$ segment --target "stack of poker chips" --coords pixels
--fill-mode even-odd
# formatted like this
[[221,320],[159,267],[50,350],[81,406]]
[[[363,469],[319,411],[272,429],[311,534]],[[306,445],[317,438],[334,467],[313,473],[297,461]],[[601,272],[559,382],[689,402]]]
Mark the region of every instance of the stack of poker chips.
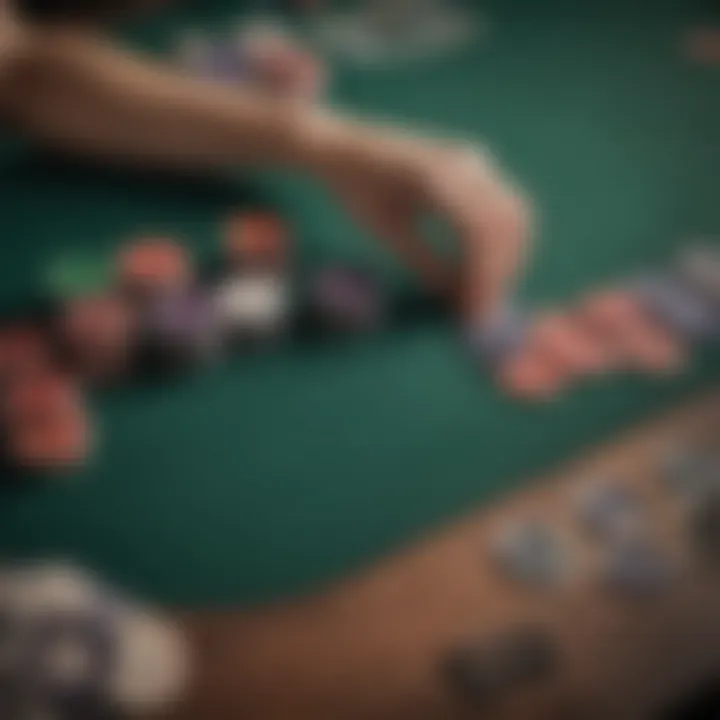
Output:
[[683,370],[695,345],[717,343],[720,338],[720,248],[707,245],[683,250],[668,268],[640,275],[614,287],[594,291],[566,307],[530,314],[514,309],[504,309],[489,320],[469,324],[468,341],[471,352],[494,373],[501,388],[513,397],[534,401],[553,399],[573,384],[589,377],[597,377],[612,372],[632,371],[654,376],[664,377]]
[[67,372],[59,358],[42,323],[31,321],[17,321],[0,329],[0,420],[2,432],[2,460],[7,469],[40,473],[70,470],[83,464],[91,452],[93,441],[93,428],[79,384],[74,377]]

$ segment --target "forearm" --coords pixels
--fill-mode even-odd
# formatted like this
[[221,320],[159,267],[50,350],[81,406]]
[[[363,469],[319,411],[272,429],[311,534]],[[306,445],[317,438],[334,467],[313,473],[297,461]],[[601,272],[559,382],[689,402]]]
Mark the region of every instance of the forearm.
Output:
[[308,170],[331,160],[327,157],[342,145],[342,124],[320,109],[269,98],[238,87],[229,87],[194,80],[161,65],[135,57],[92,37],[57,33],[36,36],[8,94],[9,113],[20,128],[58,149],[127,163],[168,167],[202,168],[221,165],[296,167]]

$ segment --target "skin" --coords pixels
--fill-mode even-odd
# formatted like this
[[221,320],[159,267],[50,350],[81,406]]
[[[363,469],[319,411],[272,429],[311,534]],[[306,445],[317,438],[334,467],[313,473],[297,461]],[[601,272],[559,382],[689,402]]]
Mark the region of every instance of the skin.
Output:
[[[30,26],[18,20],[8,0],[0,0],[0,113],[21,132],[57,150],[125,166],[203,170],[224,166],[251,168],[266,167],[300,171],[324,184],[353,216],[411,268],[432,292],[445,296],[468,322],[487,318],[512,290],[528,253],[533,221],[529,202],[480,147],[473,144],[413,134],[401,127],[356,118],[338,111],[247,88],[215,85],[183,76],[174,69],[114,47],[87,24]],[[232,672],[217,673],[218,664],[231,668],[234,649],[242,644],[242,623],[232,613],[214,618],[200,614],[181,617],[198,670],[174,717],[233,718],[238,691]],[[428,214],[439,215],[454,229],[463,260],[459,269],[433,251],[418,231],[419,221]]]

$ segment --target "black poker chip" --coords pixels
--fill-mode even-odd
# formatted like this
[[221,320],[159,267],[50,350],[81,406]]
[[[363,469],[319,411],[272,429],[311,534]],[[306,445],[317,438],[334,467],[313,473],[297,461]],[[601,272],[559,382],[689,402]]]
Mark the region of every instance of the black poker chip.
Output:
[[527,626],[513,629],[504,634],[469,641],[450,651],[443,661],[442,672],[452,689],[473,706],[485,707],[498,701],[509,694],[543,682],[552,677],[557,670],[560,663],[559,649],[551,634],[541,627]]

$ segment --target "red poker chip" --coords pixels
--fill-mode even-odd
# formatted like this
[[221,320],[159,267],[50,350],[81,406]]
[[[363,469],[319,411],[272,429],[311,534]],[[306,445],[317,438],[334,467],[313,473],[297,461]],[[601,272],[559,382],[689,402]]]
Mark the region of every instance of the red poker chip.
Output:
[[65,470],[79,467],[85,463],[91,452],[91,434],[89,424],[84,413],[77,411],[68,413],[63,416],[40,418],[10,426],[8,437],[8,448],[12,461],[23,469],[37,471]]
[[121,375],[128,367],[133,342],[136,332],[136,319],[132,309],[125,299],[114,295],[102,295],[71,300],[64,308],[59,325],[59,333],[70,364],[82,377],[94,380],[106,380]]
[[621,363],[629,366],[633,369],[658,374],[666,374],[680,371],[686,362],[686,348],[679,341],[657,325],[647,314],[633,295],[622,291],[610,291],[590,297],[583,307],[582,317],[587,327],[601,337],[609,353],[620,359]]
[[629,360],[635,369],[653,374],[663,375],[679,373],[685,367],[687,360],[687,349],[682,343],[664,330],[648,322],[646,325],[636,328],[634,333],[625,339],[624,350]]
[[564,386],[564,379],[561,372],[547,359],[538,353],[526,351],[520,354],[510,358],[500,366],[498,377],[499,386],[510,396],[521,400],[538,402],[551,400],[561,392]]
[[287,259],[288,251],[288,231],[282,220],[272,213],[256,212],[257,213],[236,214],[227,219],[225,226],[225,242],[226,250],[232,263],[240,265],[259,265],[275,267],[283,265]]
[[537,350],[545,356],[565,374],[579,376],[596,374],[609,369],[612,365],[612,356],[605,348],[603,341],[588,330],[572,313],[552,312],[539,317],[530,333],[529,345]]
[[595,329],[602,331],[633,327],[643,315],[642,309],[636,298],[630,293],[619,290],[609,290],[603,292],[599,292],[586,298],[581,307],[580,313],[586,323]]
[[51,353],[47,339],[40,329],[30,325],[19,325],[5,328],[0,331],[0,378],[4,381],[11,381],[14,377],[33,373],[42,370],[48,369],[52,363]]
[[9,425],[37,422],[44,422],[49,419],[62,418],[72,415],[84,406],[78,387],[65,376],[52,372],[24,377],[10,384],[6,389],[4,401],[4,416]]
[[182,287],[190,282],[193,272],[191,258],[185,248],[171,238],[151,236],[137,239],[128,245],[122,248],[117,258],[117,272],[121,286],[135,290],[149,290]]

